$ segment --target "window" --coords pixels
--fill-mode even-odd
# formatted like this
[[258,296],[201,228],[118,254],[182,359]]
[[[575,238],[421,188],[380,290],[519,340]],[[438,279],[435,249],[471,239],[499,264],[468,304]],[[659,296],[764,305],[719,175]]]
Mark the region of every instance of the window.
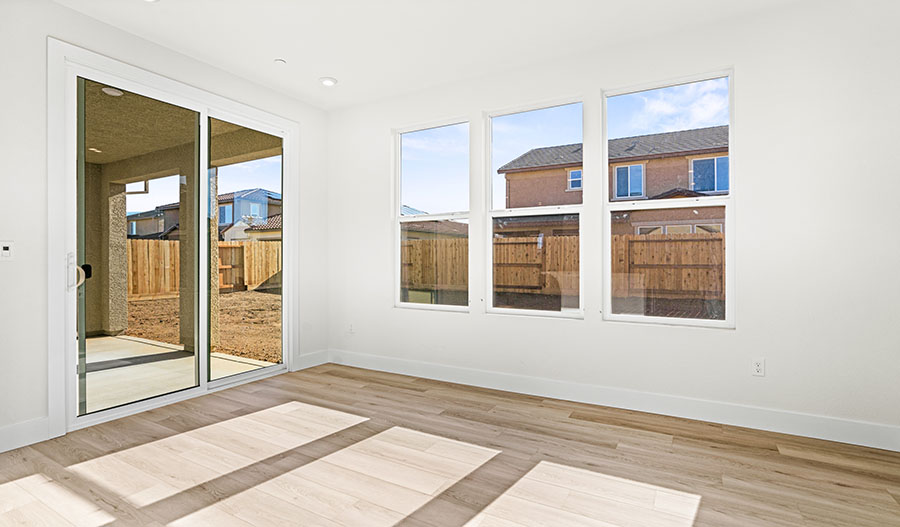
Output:
[[580,241],[580,216],[582,205],[582,192],[569,192],[583,188],[582,155],[582,103],[565,105],[491,117],[490,145],[492,174],[491,197],[492,209],[489,213],[492,231],[488,253],[491,259],[492,278],[489,285],[489,311],[520,310],[576,316],[581,314]]
[[[609,223],[608,270],[604,280],[604,318],[613,320],[650,321],[724,327],[733,327],[733,310],[728,278],[732,251],[726,242],[731,206],[729,157],[731,116],[729,104],[730,77],[725,76],[672,86],[607,96],[608,171],[610,198],[604,205]],[[651,201],[666,200],[664,207]]]
[[251,203],[250,206],[250,216],[253,218],[259,218],[261,217],[260,210],[260,204],[258,203]]
[[729,159],[726,155],[721,157],[698,159],[692,160],[692,168],[691,172],[692,176],[693,190],[700,192],[727,192],[729,189]]
[[137,233],[137,222],[135,221],[131,221],[129,227],[129,234],[134,235],[138,234]]
[[222,225],[233,223],[233,204],[228,204],[224,205],[219,205],[219,224]]
[[692,225],[688,224],[684,225],[667,225],[665,228],[665,234],[691,234],[693,231]]
[[695,232],[700,233],[722,233],[722,224],[698,224],[695,228]]
[[642,197],[644,194],[644,169],[643,165],[620,166],[615,168],[615,197],[618,199],[634,197]]
[[664,228],[661,226],[637,226],[636,229],[636,234],[641,235],[650,235],[663,234]]
[[448,309],[468,307],[468,263],[469,143],[468,122],[438,127],[399,133],[400,160],[398,177],[399,183],[398,221],[399,225],[399,263],[398,305],[440,305]]
[[582,190],[582,170],[580,169],[568,170],[568,179],[567,190]]

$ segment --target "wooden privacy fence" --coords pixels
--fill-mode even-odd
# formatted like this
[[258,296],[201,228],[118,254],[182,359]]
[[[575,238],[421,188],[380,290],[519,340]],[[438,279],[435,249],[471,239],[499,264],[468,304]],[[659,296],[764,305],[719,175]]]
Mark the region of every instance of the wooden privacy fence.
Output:
[[401,282],[404,288],[415,290],[465,291],[467,287],[468,269],[468,240],[464,238],[411,240],[401,242]]
[[494,238],[493,245],[494,292],[535,293],[550,295],[577,296],[579,292],[579,236],[550,236],[540,237],[531,236],[527,237]]
[[[179,294],[180,245],[178,240],[151,240],[129,239],[127,246],[128,276],[127,291],[129,300],[173,297]],[[282,258],[282,245],[280,241],[243,241],[239,242],[219,242],[219,291],[224,292],[252,289],[276,289],[281,287],[280,275]]]
[[612,295],[617,298],[630,297],[659,298],[696,298],[710,300],[724,300],[724,268],[725,258],[723,233],[706,234],[626,235],[612,235]]
[[[720,234],[612,235],[612,295],[616,297],[724,299],[724,235]],[[547,236],[499,238],[493,240],[494,285],[497,292],[574,295],[579,293],[579,236]],[[448,239],[408,240],[401,243],[401,288],[413,290],[466,290],[468,269],[468,240],[464,238]]]
[[[501,238],[494,239],[494,267],[496,291],[550,294],[577,295],[579,291],[578,272],[579,265],[578,236],[551,236],[542,238],[536,237]],[[412,290],[437,291],[465,291],[468,285],[468,240],[464,238],[408,240],[401,243],[401,288]]]

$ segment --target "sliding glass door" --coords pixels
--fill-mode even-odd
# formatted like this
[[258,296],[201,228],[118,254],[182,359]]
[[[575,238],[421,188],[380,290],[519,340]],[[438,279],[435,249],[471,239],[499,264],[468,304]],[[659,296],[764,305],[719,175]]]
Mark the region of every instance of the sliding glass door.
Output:
[[84,415],[198,386],[200,380],[198,354],[198,228],[200,139],[199,134],[200,113],[86,78],[78,78],[77,191],[77,258],[79,281],[77,296],[78,357],[78,416]]
[[282,138],[221,120],[209,118],[208,233],[210,262],[208,286],[209,296],[209,379],[214,380],[283,363],[282,336],[282,252],[283,245]]

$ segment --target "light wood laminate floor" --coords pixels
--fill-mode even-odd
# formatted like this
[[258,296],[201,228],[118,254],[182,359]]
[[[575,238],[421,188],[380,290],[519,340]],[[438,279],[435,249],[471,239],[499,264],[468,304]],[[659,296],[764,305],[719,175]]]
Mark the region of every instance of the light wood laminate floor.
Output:
[[123,525],[208,525],[439,526],[634,526],[638,527],[739,526],[900,526],[900,453],[896,453],[715,424],[496,391],[334,365],[325,365],[295,373],[282,375],[75,432],[56,439],[0,455],[0,525],[102,526]]

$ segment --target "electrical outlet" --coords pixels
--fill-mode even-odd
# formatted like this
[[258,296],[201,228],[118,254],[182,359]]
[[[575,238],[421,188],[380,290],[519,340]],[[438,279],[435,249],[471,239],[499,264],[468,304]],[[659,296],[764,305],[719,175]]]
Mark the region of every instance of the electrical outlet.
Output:
[[765,377],[765,358],[756,358],[751,361],[751,374],[754,376],[758,376]]
[[354,329],[353,324],[350,324],[348,330],[348,334],[353,334],[355,333]]

